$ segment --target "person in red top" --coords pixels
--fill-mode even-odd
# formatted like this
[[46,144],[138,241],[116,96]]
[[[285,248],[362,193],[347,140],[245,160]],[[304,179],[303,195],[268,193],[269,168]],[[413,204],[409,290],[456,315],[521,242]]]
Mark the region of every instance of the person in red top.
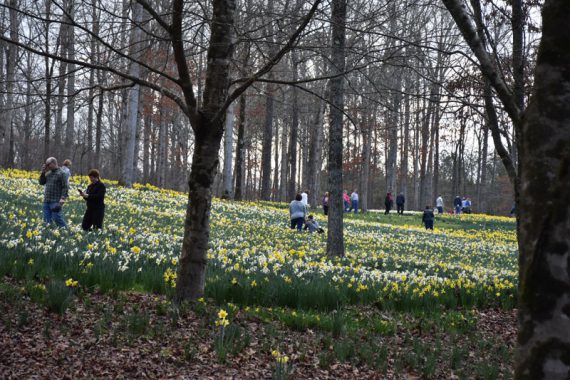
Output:
[[393,206],[393,199],[391,193],[392,192],[388,192],[385,199],[385,205],[386,209],[385,211],[385,215],[389,214],[389,213]]
[[347,192],[347,190],[344,190],[343,194],[344,210],[345,212],[349,211],[350,207],[350,203],[351,203],[350,197]]

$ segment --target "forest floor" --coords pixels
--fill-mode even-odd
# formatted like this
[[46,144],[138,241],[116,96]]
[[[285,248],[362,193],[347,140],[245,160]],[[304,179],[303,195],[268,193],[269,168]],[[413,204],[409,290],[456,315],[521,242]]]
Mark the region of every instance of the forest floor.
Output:
[[[226,348],[219,346],[221,327],[214,324],[219,307],[205,302],[199,306],[174,308],[165,297],[133,292],[105,294],[95,292],[80,294],[63,314],[53,313],[22,294],[21,284],[4,276],[0,290],[0,305],[2,312],[0,323],[0,375],[6,379],[42,378],[51,379],[109,378],[266,379],[270,378],[313,379],[333,379],[508,378],[512,364],[512,353],[516,337],[516,310],[471,310],[469,320],[459,331],[438,325],[438,315],[425,316],[382,311],[370,306],[354,307],[350,312],[368,319],[380,318],[396,322],[396,331],[370,331],[341,326],[331,332],[308,328],[291,328],[281,321],[264,318],[258,307],[257,314],[238,309],[231,317],[231,331],[238,332],[225,342]],[[287,362],[276,360],[276,349],[282,358],[287,356]]]

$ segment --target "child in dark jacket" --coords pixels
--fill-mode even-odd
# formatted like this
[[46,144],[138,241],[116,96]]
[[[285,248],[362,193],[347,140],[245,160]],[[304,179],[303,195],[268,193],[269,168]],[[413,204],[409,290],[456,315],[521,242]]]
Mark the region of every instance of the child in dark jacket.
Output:
[[429,229],[433,230],[435,216],[434,215],[433,209],[428,205],[425,209],[422,218],[422,222],[424,223],[426,230]]

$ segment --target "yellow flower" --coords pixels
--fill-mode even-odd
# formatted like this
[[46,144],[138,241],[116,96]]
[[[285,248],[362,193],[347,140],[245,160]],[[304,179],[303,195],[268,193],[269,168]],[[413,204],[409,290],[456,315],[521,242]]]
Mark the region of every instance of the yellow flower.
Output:
[[256,287],[257,285],[256,279],[255,281],[254,279],[251,283],[251,287]]
[[288,362],[289,360],[288,356],[280,356],[282,357],[278,357],[277,360],[279,363],[284,364]]
[[34,259],[32,258],[31,257],[28,261],[28,265],[33,265],[34,263]]
[[271,354],[273,357],[278,357],[280,355],[279,351],[275,350],[273,350]]
[[29,238],[30,238],[34,235],[33,234],[32,232],[28,230],[27,234],[26,232],[26,237]]
[[225,319],[226,318],[228,314],[224,309],[220,309],[218,313],[218,318],[223,319]]
[[236,285],[238,281],[237,280],[235,277],[233,279],[232,277],[231,283],[234,285]]
[[176,258],[172,258],[171,260],[171,264],[175,266],[177,265],[178,260]]
[[131,248],[131,252],[135,254],[139,254],[141,251],[141,250],[138,246],[134,246]]
[[76,281],[71,278],[70,278],[65,281],[66,286],[71,287],[77,287],[78,285],[78,281]]

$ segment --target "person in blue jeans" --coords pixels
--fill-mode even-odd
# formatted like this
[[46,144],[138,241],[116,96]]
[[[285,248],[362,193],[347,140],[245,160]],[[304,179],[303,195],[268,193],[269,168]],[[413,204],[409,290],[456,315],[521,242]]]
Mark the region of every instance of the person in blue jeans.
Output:
[[68,197],[68,182],[66,174],[58,167],[57,160],[53,157],[49,157],[46,161],[42,168],[39,180],[40,185],[44,185],[43,216],[45,223],[50,224],[53,220],[60,228],[66,228],[67,225],[62,215],[62,207]]
[[354,210],[355,215],[357,212],[358,214],[358,205],[359,197],[356,189],[355,188],[350,197],[351,201],[351,210]]
[[307,210],[305,205],[302,201],[302,197],[301,194],[297,194],[294,200],[290,204],[290,217],[291,223],[290,228],[293,229],[297,228],[298,231],[302,231],[303,225],[304,224]]

